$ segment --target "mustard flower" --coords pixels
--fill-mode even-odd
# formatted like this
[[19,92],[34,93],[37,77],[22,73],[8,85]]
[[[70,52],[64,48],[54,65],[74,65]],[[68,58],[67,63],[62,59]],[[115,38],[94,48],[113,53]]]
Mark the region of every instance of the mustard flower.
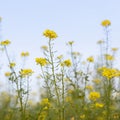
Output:
[[57,59],[62,59],[63,57],[63,55],[59,55],[58,57],[57,55]]
[[39,103],[44,106],[48,106],[49,107],[50,106],[50,102],[49,102],[48,98],[43,98],[45,99],[41,99],[43,100]]
[[92,81],[96,84],[98,84],[102,81],[99,79],[95,79]]
[[103,40],[99,40],[98,42],[97,40],[97,44],[103,44],[105,42]]
[[65,100],[66,102],[70,102],[71,103],[72,102],[72,98],[70,96],[66,96]]
[[9,64],[10,69],[11,68],[12,68],[16,66],[16,63],[12,62]]
[[50,39],[54,39],[58,37],[56,33],[57,32],[55,32],[52,30],[47,29],[47,31],[46,29],[43,33],[44,36],[49,38]]
[[94,62],[94,60],[93,56],[91,56],[87,58],[87,61],[90,62]]
[[93,86],[89,85],[88,86],[87,84],[86,89],[91,90],[93,90]]
[[5,46],[9,45],[11,42],[12,41],[6,40],[3,41],[2,42],[1,40],[0,45]]
[[61,66],[63,66],[70,67],[72,64],[70,59],[66,59],[68,60],[64,60],[61,64]]
[[21,57],[25,57],[29,56],[29,52],[21,52]]
[[101,25],[104,27],[107,27],[111,25],[111,22],[109,20],[106,20],[102,21]]
[[114,56],[107,54],[103,55],[105,56],[105,59],[111,61],[115,59]]
[[103,68],[102,72],[102,76],[106,77],[108,80],[112,79],[113,77],[117,77],[119,75],[117,73],[119,72],[115,69],[111,68]]
[[98,108],[103,108],[104,106],[104,104],[100,103],[95,103],[95,107]]
[[47,60],[45,58],[39,57],[41,58],[35,58],[36,63],[42,66],[45,66],[47,64]]
[[73,45],[74,41],[70,41],[66,44],[69,45]]
[[77,56],[81,55],[80,54],[79,52],[72,52],[72,55]]
[[95,101],[100,98],[100,93],[98,92],[90,92],[89,97],[89,99]]
[[40,47],[42,48],[41,49],[46,51],[47,49],[48,51],[48,47],[44,45]]
[[79,118],[84,119],[85,118],[85,114],[83,114],[79,116],[81,117]]
[[8,77],[10,77],[11,73],[9,72],[5,72],[5,76]]
[[20,73],[22,77],[31,76],[33,74],[33,70],[31,69],[22,69],[20,72]]
[[112,52],[113,50],[114,52],[118,50],[118,48],[112,48]]

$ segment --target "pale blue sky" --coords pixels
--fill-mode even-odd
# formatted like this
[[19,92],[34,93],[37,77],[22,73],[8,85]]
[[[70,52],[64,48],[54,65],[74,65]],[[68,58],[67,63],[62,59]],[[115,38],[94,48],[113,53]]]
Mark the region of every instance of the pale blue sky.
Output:
[[120,39],[119,31],[120,27],[120,17],[119,13],[120,9],[119,4],[120,6],[120,1],[118,0],[63,0],[0,0],[0,14],[3,18],[2,25],[2,39],[8,39],[12,41],[12,47],[16,46],[15,51],[19,51],[24,50],[34,51],[35,55],[37,51],[38,53],[39,47],[43,44],[45,40],[41,33],[46,29],[52,29],[56,31],[59,37],[56,41],[57,47],[60,51],[62,46],[68,41],[72,40],[76,42],[76,46],[75,47],[81,52],[84,54],[89,52],[91,55],[94,50],[95,52],[96,45],[96,41],[104,38],[104,33],[100,24],[102,20],[107,19],[111,20],[112,24],[111,29],[111,38],[115,45],[120,46],[118,42]]
[[82,52],[84,56],[94,55],[98,52],[96,43],[99,40],[104,38],[104,34],[103,29],[100,24],[101,24],[101,21],[105,19],[109,19],[112,23],[111,28],[111,36],[112,46],[115,47],[120,47],[119,40],[120,42],[120,13],[119,15],[120,7],[120,0],[0,0],[0,15],[3,19],[1,24],[2,28],[2,34],[1,32],[2,37],[1,39],[3,40],[8,39],[12,41],[12,43],[9,48],[16,56],[22,51],[28,51],[32,54],[31,55],[29,63],[30,65],[31,60],[34,61],[34,58],[41,54],[40,51],[40,46],[44,45],[45,44],[47,40],[42,36],[42,32],[46,29],[51,29],[56,31],[59,37],[55,40],[56,48],[59,52],[64,53],[64,52],[67,47],[65,47],[65,43],[72,40],[76,42],[75,43],[74,49],[78,50],[81,54]]

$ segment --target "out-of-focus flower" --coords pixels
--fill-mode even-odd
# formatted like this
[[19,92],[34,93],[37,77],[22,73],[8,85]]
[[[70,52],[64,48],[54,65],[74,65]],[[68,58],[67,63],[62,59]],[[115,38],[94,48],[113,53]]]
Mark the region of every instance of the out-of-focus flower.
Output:
[[61,64],[61,66],[63,66],[70,67],[72,64],[70,59],[66,59],[68,60],[64,60]]
[[105,42],[103,40],[99,40],[98,42],[97,40],[97,44],[103,44]]
[[74,41],[70,41],[66,44],[69,45],[73,45]]
[[120,71],[116,69],[112,68],[102,67],[103,68],[99,68],[99,72],[101,72],[101,75],[105,77],[109,80],[115,77],[119,77],[120,75]]
[[107,27],[111,25],[111,24],[110,20],[106,20],[102,21],[101,25],[104,27]]
[[22,77],[31,76],[33,74],[33,70],[31,69],[22,69],[20,72],[20,74]]
[[2,42],[1,40],[0,45],[5,46],[9,45],[11,42],[12,41],[6,40],[3,41]]
[[89,85],[88,86],[87,84],[86,89],[91,90],[93,90],[93,86]]
[[25,57],[29,56],[29,52],[21,52],[21,57]]
[[9,64],[10,69],[11,68],[12,68],[16,66],[16,63],[12,62]]
[[95,107],[99,108],[103,108],[104,106],[104,104],[100,103],[95,103]]
[[94,60],[93,56],[91,56],[87,58],[87,61],[90,62],[94,62]]
[[75,56],[79,56],[81,54],[78,52],[72,52],[72,55]]
[[44,45],[40,47],[42,48],[41,49],[46,51],[47,49],[48,51],[48,47]]
[[59,55],[58,57],[57,55],[57,59],[62,59],[63,57],[63,55]]
[[9,72],[5,72],[5,76],[8,77],[10,77],[11,73]]
[[98,84],[102,81],[99,79],[95,79],[92,81],[96,84]]
[[115,59],[114,56],[107,54],[103,55],[105,56],[105,59],[111,61]]
[[100,93],[98,92],[90,92],[89,97],[89,99],[95,101],[100,98]]
[[39,103],[44,106],[48,106],[49,107],[50,106],[50,102],[49,102],[48,98],[43,98],[45,99],[41,99],[43,100]]
[[57,32],[55,32],[52,30],[47,29],[47,31],[46,29],[43,33],[44,36],[49,38],[50,39],[54,39],[58,37],[56,33]]
[[42,66],[48,65],[47,64],[47,60],[45,58],[39,57],[41,58],[35,58],[36,63]]
[[113,50],[114,52],[118,50],[118,48],[112,48],[112,52]]
[[85,118],[85,114],[79,116],[81,117],[79,118],[84,119]]

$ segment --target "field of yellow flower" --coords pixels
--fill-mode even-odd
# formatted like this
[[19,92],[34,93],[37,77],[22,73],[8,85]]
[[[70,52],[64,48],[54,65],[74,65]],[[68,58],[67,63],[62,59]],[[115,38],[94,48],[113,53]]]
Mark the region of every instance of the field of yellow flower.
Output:
[[[34,60],[35,64],[39,67],[39,75],[37,78],[44,81],[44,86],[40,89],[39,93],[40,99],[38,102],[29,100],[30,96],[31,96],[30,91],[30,84],[31,76],[36,72],[30,68],[25,68],[24,65],[20,68],[16,70],[17,63],[11,60],[8,49],[8,45],[12,43],[10,40],[6,40],[0,41],[0,46],[3,53],[1,54],[5,54],[9,64],[7,66],[10,70],[5,72],[5,76],[7,80],[10,83],[9,86],[13,91],[13,93],[9,95],[9,91],[2,91],[0,94],[0,120],[120,120],[120,70],[114,67],[116,60],[116,54],[119,48],[112,48],[109,44],[109,38],[111,23],[108,19],[101,22],[101,26],[104,28],[105,36],[106,36],[104,40],[100,40],[96,43],[99,45],[100,51],[96,59],[94,56],[87,56],[86,60],[82,61],[80,52],[73,51],[74,41],[70,41],[66,44],[69,48],[69,58],[65,59],[64,55],[57,56],[54,47],[54,43],[58,36],[56,32],[52,30],[48,29],[43,32],[43,36],[48,40],[48,44],[41,46],[42,51],[44,56],[37,56]],[[29,52],[22,52],[21,55],[25,63],[26,58],[29,56]]]

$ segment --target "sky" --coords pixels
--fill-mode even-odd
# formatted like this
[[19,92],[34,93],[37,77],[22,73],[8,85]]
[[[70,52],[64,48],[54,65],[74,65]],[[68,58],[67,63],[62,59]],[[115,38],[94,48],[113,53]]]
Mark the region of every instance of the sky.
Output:
[[82,53],[86,57],[91,55],[95,55],[99,52],[96,42],[99,40],[104,39],[104,31],[101,25],[101,21],[108,19],[111,21],[110,35],[110,39],[112,44],[112,47],[116,47],[120,48],[120,43],[119,45],[120,37],[120,13],[119,15],[120,7],[120,0],[0,0],[0,16],[2,17],[2,21],[0,24],[0,32],[1,40],[9,39],[13,43],[9,47],[9,55],[16,57],[19,62],[19,54],[23,51],[30,51],[30,56],[28,66],[34,66],[33,62],[35,57],[40,57],[42,54],[39,47],[47,43],[47,40],[42,34],[44,30],[49,29],[54,30],[58,34],[58,38],[55,41],[55,49],[60,53],[64,53],[68,50],[66,46],[66,42],[71,41],[75,41],[74,50]]

